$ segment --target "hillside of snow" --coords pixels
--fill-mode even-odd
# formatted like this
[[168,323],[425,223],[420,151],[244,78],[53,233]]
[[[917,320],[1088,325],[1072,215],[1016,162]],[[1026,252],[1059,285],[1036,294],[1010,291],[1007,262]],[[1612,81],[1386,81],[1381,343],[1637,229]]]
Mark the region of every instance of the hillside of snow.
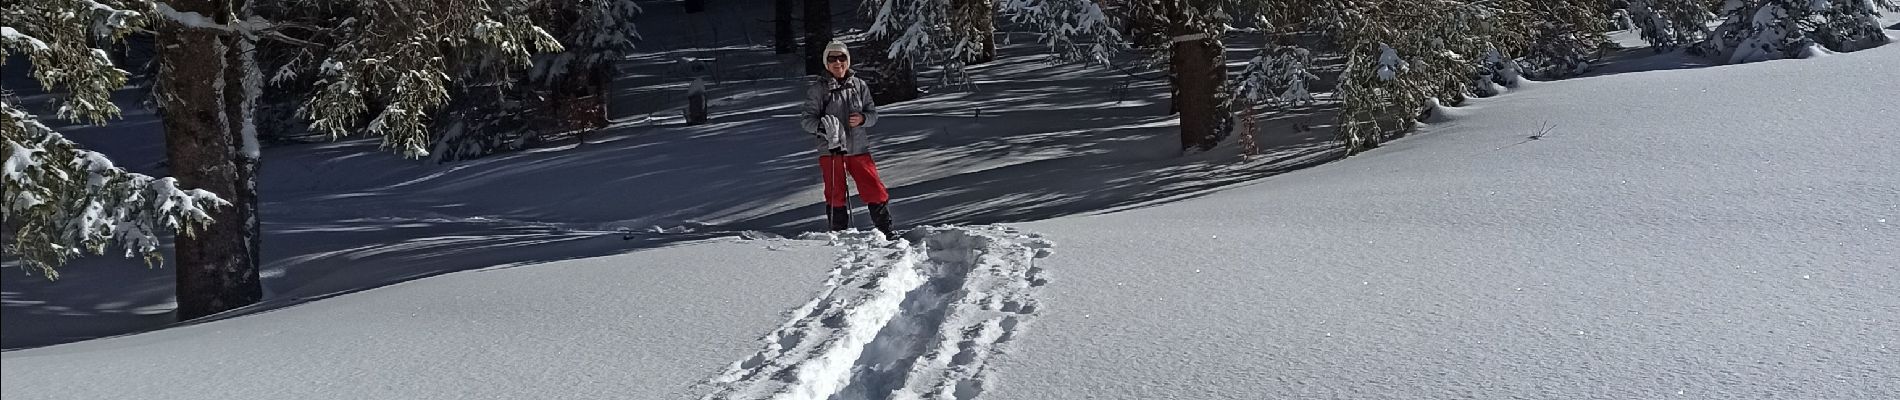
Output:
[[[1118,71],[1028,61],[1034,42],[1004,45],[1005,61],[974,68],[977,90],[947,90],[884,109],[876,152],[904,238],[892,241],[864,233],[818,234],[820,198],[810,143],[790,119],[801,78],[730,30],[711,24],[660,30],[706,35],[629,61],[617,101],[631,110],[582,144],[566,143],[459,163],[426,164],[375,151],[373,139],[266,148],[262,175],[267,301],[245,310],[186,324],[170,324],[171,272],[112,257],[86,258],[66,268],[57,283],[7,270],[0,312],[0,396],[9,399],[196,398],[1084,399],[1433,398],[1900,398],[1900,178],[1899,46],[1815,58],[1708,67],[1668,54],[1627,53],[1582,79],[1527,83],[1502,95],[1443,110],[1417,134],[1338,162],[1324,107],[1267,116],[1266,155],[1244,161],[1230,149],[1176,156],[1164,84]],[[66,128],[69,136],[136,169],[162,174],[162,142],[151,114],[128,108],[128,118],[103,128]],[[711,124],[686,127],[672,105],[686,84],[664,60],[704,56],[731,68],[709,88],[716,107]],[[658,23],[697,24],[672,7],[651,7]]]
[[[614,126],[588,135],[584,144],[567,141],[474,160],[438,164],[406,159],[379,149],[378,138],[266,147],[260,171],[265,303],[244,312],[271,309],[440,274],[505,265],[520,265],[612,255],[746,233],[756,237],[789,236],[823,228],[823,206],[814,142],[792,120],[806,80],[794,60],[771,54],[768,35],[739,33],[761,27],[729,14],[768,19],[770,9],[721,4],[708,17],[686,18],[678,6],[648,6],[651,49],[625,62],[616,85]],[[1339,157],[1324,106],[1262,116],[1264,157],[1245,161],[1229,150],[1178,157],[1175,117],[1167,115],[1166,81],[1157,73],[1047,63],[1027,35],[1011,34],[997,63],[971,68],[975,89],[938,89],[925,98],[883,107],[873,147],[881,175],[895,199],[891,207],[900,228],[926,225],[1011,223],[1137,207],[1195,196]],[[74,262],[56,283],[22,273],[0,274],[6,301],[0,304],[0,348],[19,349],[169,327],[173,272],[117,257],[90,257]],[[132,89],[119,94],[127,116],[101,128],[58,124],[68,137],[132,170],[163,175],[164,141],[159,125]],[[675,61],[688,58],[717,60],[707,87],[713,114],[708,124],[687,126],[680,112],[689,78]],[[869,228],[862,206],[853,199],[858,227]],[[1291,130],[1294,123],[1319,126],[1310,130]],[[1238,50],[1230,58],[1252,57]]]
[[1351,159],[1295,172],[1194,200],[1115,214],[1024,223],[1021,227],[1060,241],[1062,252],[1041,264],[1054,277],[1042,301],[1047,311],[1025,335],[1017,352],[999,360],[994,399],[1143,398],[1782,398],[1887,399],[1900,393],[1900,223],[1900,102],[1900,47],[1890,46],[1831,57],[1543,82],[1448,112],[1450,120],[1432,124],[1420,135]]

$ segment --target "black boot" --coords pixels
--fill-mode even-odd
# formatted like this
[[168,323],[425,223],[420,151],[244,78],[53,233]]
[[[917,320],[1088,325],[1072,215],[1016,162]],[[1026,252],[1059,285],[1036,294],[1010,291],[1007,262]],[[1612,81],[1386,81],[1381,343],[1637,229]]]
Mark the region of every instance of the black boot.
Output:
[[876,229],[884,234],[886,238],[890,238],[894,239],[894,235],[892,227],[892,218],[888,210],[887,203],[878,203],[876,204],[867,204],[868,211]]
[[849,228],[849,213],[847,207],[833,207],[827,206],[828,210],[829,231],[841,231]]

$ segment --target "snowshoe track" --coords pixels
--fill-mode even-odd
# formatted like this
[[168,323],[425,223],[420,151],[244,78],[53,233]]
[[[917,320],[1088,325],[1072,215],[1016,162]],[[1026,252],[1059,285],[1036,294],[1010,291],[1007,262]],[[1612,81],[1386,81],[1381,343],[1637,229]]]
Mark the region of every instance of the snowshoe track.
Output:
[[705,400],[774,399],[796,400],[919,399],[975,400],[993,379],[986,362],[1015,337],[1018,329],[1041,309],[1035,294],[1046,281],[1032,260],[1048,256],[1054,244],[1035,235],[1001,227],[922,227],[907,232],[903,240],[885,241],[876,234],[851,232],[827,237],[845,250],[816,298],[792,312],[793,318],[762,339],[762,350],[730,366],[724,373],[701,384]]

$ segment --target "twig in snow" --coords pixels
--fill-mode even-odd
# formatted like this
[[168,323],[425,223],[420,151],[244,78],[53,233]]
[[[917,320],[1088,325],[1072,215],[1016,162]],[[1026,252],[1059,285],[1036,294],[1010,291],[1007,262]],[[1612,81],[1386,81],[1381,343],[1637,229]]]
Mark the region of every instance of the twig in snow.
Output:
[[1541,125],[1541,127],[1536,134],[1528,136],[1522,141],[1498,148],[1492,151],[1496,151],[1533,141],[1540,140],[1553,132],[1557,125],[1545,123]]

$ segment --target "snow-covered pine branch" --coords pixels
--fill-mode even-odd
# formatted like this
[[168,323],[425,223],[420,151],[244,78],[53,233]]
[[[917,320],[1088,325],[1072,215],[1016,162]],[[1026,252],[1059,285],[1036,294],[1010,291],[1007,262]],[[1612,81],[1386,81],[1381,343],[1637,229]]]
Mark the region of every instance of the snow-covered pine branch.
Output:
[[144,14],[134,11],[145,3],[108,0],[46,0],[38,1],[11,2],[1,10],[6,26],[0,28],[0,60],[13,52],[24,53],[32,65],[45,67],[32,69],[32,76],[48,91],[62,90],[71,94],[62,100],[56,116],[71,120],[100,124],[109,118],[117,117],[121,110],[110,101],[110,92],[124,86],[128,73],[114,67],[106,53],[87,44],[90,36],[115,41],[145,24]]
[[562,51],[537,57],[530,79],[547,82],[559,79],[570,71],[588,70],[604,64],[610,64],[633,52],[640,37],[634,20],[643,11],[633,0],[578,0],[563,2],[560,9],[550,10],[564,18],[557,27],[559,41]]
[[531,66],[533,53],[557,52],[564,49],[557,39],[529,21],[530,0],[485,1],[469,0],[422,2],[379,0],[337,6],[354,6],[352,16],[334,24],[329,51],[320,63],[316,92],[297,112],[312,122],[312,129],[340,138],[355,131],[371,100],[383,105],[362,129],[384,137],[383,147],[415,159],[429,155],[429,113],[447,102],[450,78],[446,50],[482,45],[515,69]]
[[[4,244],[4,253],[17,256],[29,269],[56,279],[57,268],[72,258],[87,254],[102,254],[116,242],[129,255],[142,254],[149,263],[161,262],[157,238],[166,231],[186,232],[212,222],[205,210],[229,204],[206,191],[179,189],[172,178],[158,178],[127,172],[99,153],[83,150],[8,99],[0,99],[0,152],[5,154],[0,166],[0,208],[6,216],[11,243]],[[149,4],[114,0],[43,0],[9,3],[0,12],[7,26],[0,28],[0,64],[12,52],[22,53],[33,67],[32,77],[48,90],[62,90],[69,94],[61,100],[58,117],[101,125],[121,112],[110,100],[111,93],[125,84],[127,73],[114,67],[104,52],[87,44],[93,36],[115,41],[146,23],[143,13],[136,11]]]
[[1583,74],[1598,58],[1600,46],[1608,41],[1607,36],[1602,32],[1603,24],[1611,18],[1596,0],[1542,0],[1531,6],[1530,14],[1529,46],[1521,58],[1531,77],[1553,79]]
[[1347,144],[1349,153],[1376,146],[1382,133],[1402,128],[1413,121],[1436,99],[1445,104],[1457,104],[1467,97],[1481,65],[1480,57],[1494,48],[1507,55],[1528,48],[1533,38],[1534,3],[1526,0],[1496,0],[1481,2],[1438,0],[1316,0],[1281,4],[1267,15],[1272,25],[1317,31],[1331,38],[1347,59],[1337,94],[1344,102],[1339,124],[1341,137]]
[[1003,0],[999,10],[1013,22],[1033,27],[1041,36],[1040,41],[1049,47],[1058,60],[1069,61],[1079,60],[1106,65],[1110,63],[1110,56],[1124,44],[1120,33],[1116,30],[1099,3],[1087,0]]
[[1630,0],[1626,10],[1639,34],[1659,52],[1694,44],[1706,37],[1708,33],[1706,25],[1716,17],[1704,9],[1706,1],[1696,0]]
[[1308,89],[1308,83],[1320,78],[1308,69],[1312,64],[1312,53],[1304,48],[1293,46],[1277,46],[1270,48],[1262,49],[1260,54],[1253,58],[1236,79],[1240,82],[1235,89],[1240,98],[1251,104],[1309,104],[1316,101]]
[[1837,52],[1854,51],[1885,44],[1890,41],[1879,24],[1880,11],[1900,12],[1900,3],[1893,0],[1727,0],[1721,9],[1722,22],[1699,47],[1699,51],[1731,63],[1743,63],[1784,58],[1800,58],[1829,51]]
[[950,0],[869,0],[865,5],[867,9],[873,10],[871,14],[872,26],[866,31],[874,37],[891,41],[886,56],[890,59],[905,59],[952,68],[959,68],[959,62],[971,47],[966,44],[973,40],[953,26],[950,11]]
[[25,266],[50,278],[58,278],[57,268],[73,258],[88,254],[101,255],[115,243],[124,248],[126,256],[142,255],[150,265],[162,262],[158,239],[164,232],[180,231],[188,235],[196,227],[212,223],[207,209],[229,205],[207,190],[180,189],[172,178],[156,178],[123,170],[100,153],[84,150],[9,101],[0,101],[0,152],[5,154],[0,166],[0,206],[8,217],[7,227],[20,227],[8,235],[14,242],[4,244],[7,253],[18,255]]

